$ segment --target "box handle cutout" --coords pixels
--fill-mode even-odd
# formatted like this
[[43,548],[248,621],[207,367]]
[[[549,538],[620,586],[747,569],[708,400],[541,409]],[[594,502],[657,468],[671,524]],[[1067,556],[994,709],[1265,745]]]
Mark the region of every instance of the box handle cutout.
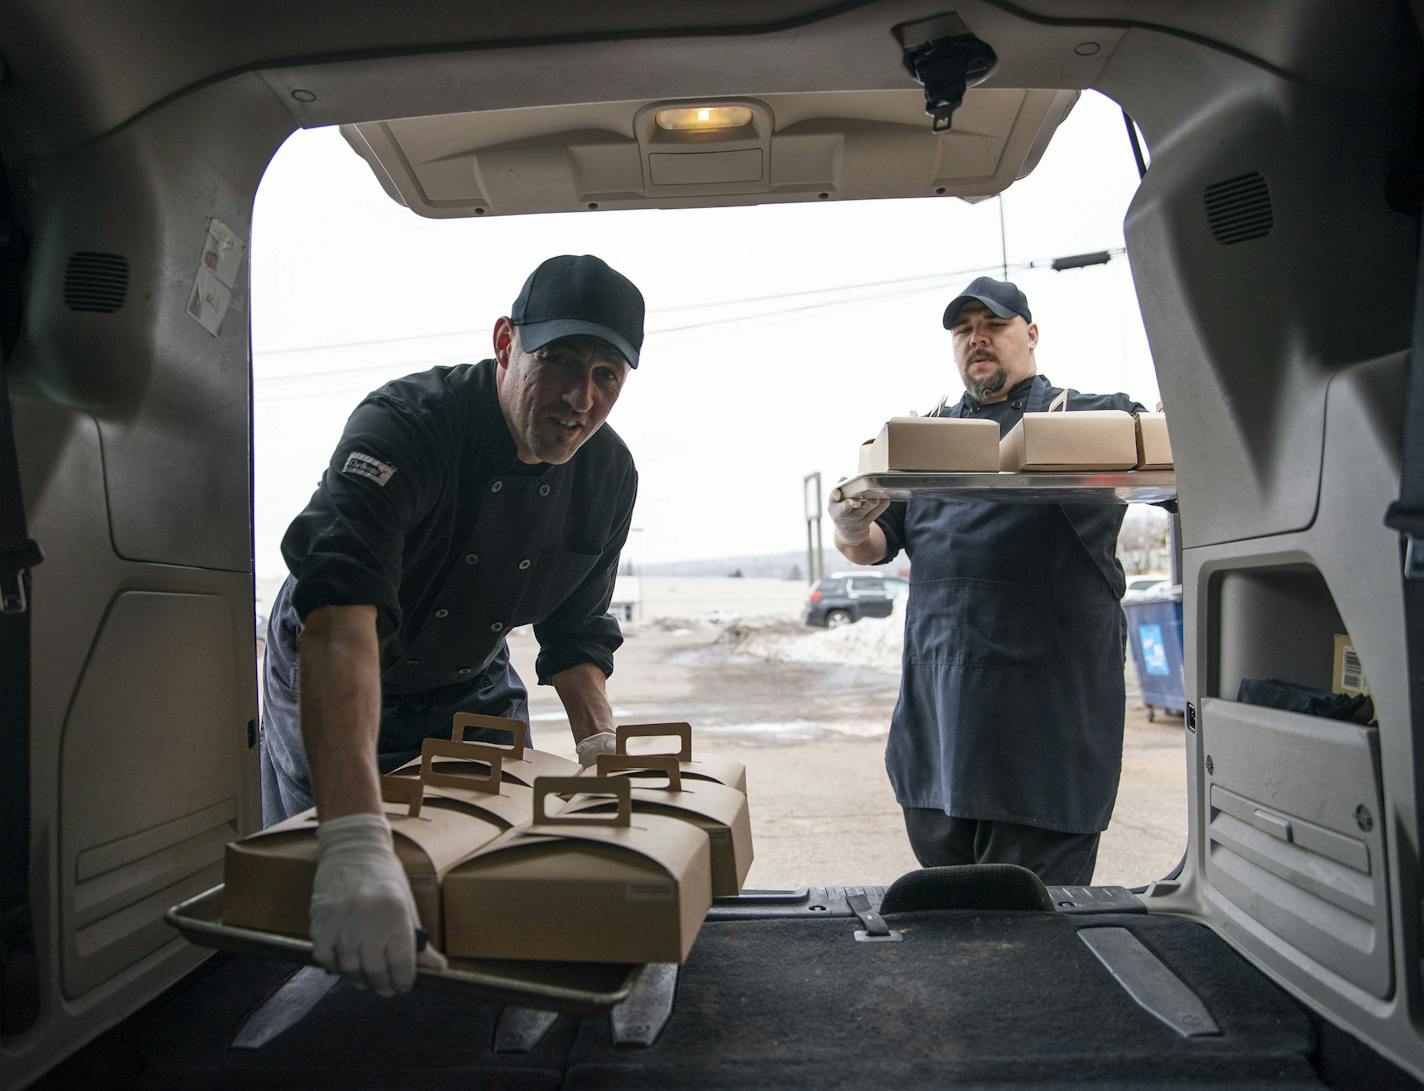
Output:
[[679,761],[692,761],[691,727],[688,722],[677,723],[644,724],[638,725],[619,725],[616,729],[616,751],[619,756],[628,754],[627,743],[630,738],[655,737],[677,737],[682,745],[676,755]]
[[465,744],[465,730],[471,727],[503,731],[513,736],[513,745],[484,743],[480,745],[496,746],[509,752],[511,760],[522,760],[529,726],[524,721],[508,718],[461,712],[454,715],[451,736],[452,742]]
[[618,754],[614,755],[604,754],[597,757],[597,773],[599,777],[605,777],[616,771],[631,770],[649,770],[665,773],[668,779],[667,786],[642,784],[638,787],[664,788],[669,791],[676,792],[682,791],[682,779],[680,765],[677,755],[667,754],[633,755]]
[[408,808],[408,816],[414,818],[419,816],[423,801],[423,787],[420,781],[411,777],[383,776],[380,781],[381,798],[384,803],[405,804]]
[[[631,826],[631,787],[626,777],[536,777],[533,788],[533,825],[601,825],[624,827]],[[617,802],[617,813],[612,815],[602,814],[590,814],[576,817],[568,815],[547,815],[545,811],[545,796],[550,795],[605,795],[614,797]]]
[[[442,786],[498,794],[502,781],[502,765],[504,756],[508,751],[500,747],[486,744],[457,742],[428,738],[422,741],[420,779],[421,783],[434,787]],[[437,772],[433,761],[434,757],[451,757],[489,766],[489,774]]]

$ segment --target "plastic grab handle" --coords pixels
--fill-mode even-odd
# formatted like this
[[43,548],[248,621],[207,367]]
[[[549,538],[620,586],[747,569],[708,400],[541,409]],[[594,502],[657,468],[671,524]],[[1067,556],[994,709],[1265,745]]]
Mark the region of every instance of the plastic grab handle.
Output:
[[626,755],[620,754],[616,755],[602,754],[597,757],[597,775],[603,778],[616,771],[629,770],[652,770],[665,773],[668,778],[667,790],[679,793],[682,789],[682,780],[680,762],[677,756],[672,754]]
[[[533,786],[533,825],[603,825],[625,827],[631,825],[631,787],[626,777],[536,777]],[[544,801],[546,795],[609,795],[617,799],[617,813],[613,815],[550,816],[545,813]]]
[[492,729],[507,732],[513,736],[513,744],[507,747],[502,744],[492,744],[486,743],[481,745],[498,746],[509,753],[511,760],[522,760],[529,726],[524,721],[508,718],[461,712],[454,715],[452,727],[451,740],[456,743],[465,743],[465,731],[469,727]]
[[408,817],[419,817],[423,800],[423,787],[421,781],[411,777],[383,776],[380,781],[381,799],[385,802],[408,805]]
[[[502,779],[502,763],[508,751],[500,747],[477,743],[461,743],[429,738],[422,741],[420,782],[427,785],[460,788],[494,794],[499,794]],[[434,757],[451,757],[489,766],[489,774],[438,772],[434,764]]]
[[676,756],[679,761],[692,761],[691,727],[689,723],[678,723],[647,724],[637,725],[621,725],[616,728],[616,752],[620,755],[627,755],[627,740],[636,737],[677,737],[682,745]]

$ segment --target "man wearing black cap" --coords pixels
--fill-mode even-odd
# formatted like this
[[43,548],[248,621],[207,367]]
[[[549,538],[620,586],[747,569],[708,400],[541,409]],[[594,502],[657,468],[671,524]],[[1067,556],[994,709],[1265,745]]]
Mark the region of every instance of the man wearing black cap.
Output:
[[[885,563],[903,550],[913,559],[901,688],[885,758],[913,849],[924,866],[1014,862],[1035,871],[1049,884],[1087,884],[1092,877],[1100,832],[1107,827],[1117,792],[1123,736],[1125,627],[1120,605],[1125,583],[1115,546],[1126,508],[1117,505],[991,503],[920,499],[904,503],[835,500],[830,505],[839,550],[857,564]],[[965,392],[956,405],[942,400],[933,415],[996,420],[1003,436],[1028,412],[1044,411],[1061,391],[1036,371],[1038,332],[1024,294],[1013,284],[981,276],[950,302],[943,316]],[[1143,410],[1127,394],[1086,395],[1069,391],[1068,410]]]
[[547,259],[530,275],[513,306],[493,327],[494,359],[426,371],[388,383],[358,405],[312,500],[290,527],[281,545],[290,573],[275,602],[267,643],[261,749],[263,816],[269,824],[316,803],[320,857],[310,907],[315,959],[385,993],[410,989],[415,973],[415,908],[382,810],[378,776],[418,754],[425,737],[448,736],[456,711],[527,719],[526,690],[510,662],[504,636],[516,626],[532,624],[541,649],[535,666],[540,683],[555,686],[585,765],[612,747],[613,718],[603,686],[623,637],[607,611],[634,504],[637,476],[631,455],[617,434],[602,425],[638,360],[643,336],[644,300],[635,285],[594,256]]

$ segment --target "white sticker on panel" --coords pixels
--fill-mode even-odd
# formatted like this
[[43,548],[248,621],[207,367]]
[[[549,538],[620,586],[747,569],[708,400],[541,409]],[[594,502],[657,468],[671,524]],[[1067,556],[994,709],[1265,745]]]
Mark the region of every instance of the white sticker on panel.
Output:
[[208,269],[200,267],[195,278],[194,288],[187,305],[187,313],[204,327],[212,336],[217,336],[231,300],[231,289],[225,285]]

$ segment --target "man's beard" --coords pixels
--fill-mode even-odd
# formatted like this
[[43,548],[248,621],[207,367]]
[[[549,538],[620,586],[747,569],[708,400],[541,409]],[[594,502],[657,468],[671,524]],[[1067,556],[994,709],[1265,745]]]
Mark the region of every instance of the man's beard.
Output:
[[982,379],[977,379],[965,376],[966,384],[970,394],[977,400],[982,402],[1003,390],[1006,384],[1007,376],[1001,364],[996,362],[993,372]]

